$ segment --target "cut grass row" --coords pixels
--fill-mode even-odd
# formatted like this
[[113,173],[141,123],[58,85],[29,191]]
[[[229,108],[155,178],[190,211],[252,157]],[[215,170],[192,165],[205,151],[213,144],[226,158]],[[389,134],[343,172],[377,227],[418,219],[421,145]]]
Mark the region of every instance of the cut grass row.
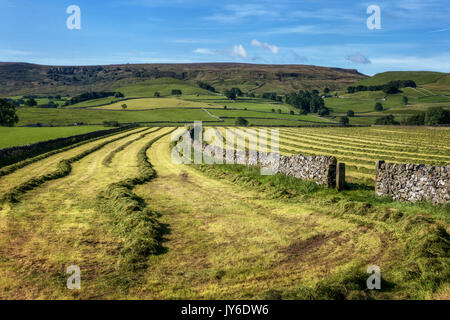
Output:
[[58,164],[56,170],[50,173],[42,175],[38,177],[34,177],[14,187],[0,197],[0,203],[9,203],[11,204],[19,202],[19,197],[27,192],[36,188],[48,181],[58,179],[69,175],[72,170],[72,163],[80,160],[90,154],[101,149],[105,146],[109,144],[135,134],[137,132],[132,132],[127,134],[107,141],[99,144],[79,154],[69,158],[61,160]]
[[135,194],[133,190],[136,186],[141,185],[154,179],[157,174],[147,156],[147,150],[157,141],[174,131],[175,129],[160,135],[144,145],[138,153],[138,169],[139,175],[133,178],[129,178],[116,183],[110,184],[105,191],[98,196],[99,208],[103,211],[112,214],[116,231],[123,240],[123,246],[120,252],[119,270],[121,271],[122,284],[127,286],[132,279],[134,273],[139,270],[144,269],[147,265],[146,259],[148,255],[156,254],[162,251],[162,236],[164,228],[158,221],[158,214],[148,208],[144,200]]
[[281,143],[292,146],[296,146],[297,142],[301,146],[308,146],[312,145],[318,148],[326,151],[329,150],[333,152],[338,152],[343,155],[348,155],[361,160],[378,160],[382,159],[384,160],[405,162],[410,161],[429,164],[444,164],[450,162],[450,157],[433,155],[424,155],[423,157],[419,157],[412,153],[397,152],[393,150],[391,152],[387,151],[370,149],[363,146],[357,147],[351,146],[347,146],[344,144],[339,143],[339,141],[333,140],[336,142],[329,141],[317,140],[312,138],[285,132],[280,134],[281,139]]
[[146,129],[142,131],[147,131],[147,132],[144,133],[135,139],[129,141],[125,143],[108,154],[108,156],[103,159],[102,164],[106,166],[109,166],[113,159],[116,154],[122,151],[130,145],[135,142],[143,138],[148,135],[153,133],[161,129],[162,128],[155,128],[155,130],[148,131]]

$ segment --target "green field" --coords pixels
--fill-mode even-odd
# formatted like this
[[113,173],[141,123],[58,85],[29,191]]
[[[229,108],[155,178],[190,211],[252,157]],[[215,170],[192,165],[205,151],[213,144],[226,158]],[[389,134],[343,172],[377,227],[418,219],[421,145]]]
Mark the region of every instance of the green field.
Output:
[[8,127],[0,127],[0,149],[3,148],[17,146],[28,145],[36,142],[77,135],[100,130],[107,129],[102,126],[73,126],[71,127],[45,127],[39,128],[17,127],[10,128]]
[[217,121],[217,119],[210,116],[201,109],[177,109],[169,110],[165,109],[144,111],[126,111],[104,110],[70,109],[50,109],[28,108],[20,108],[18,111],[19,121],[19,125],[25,125],[39,123],[55,125],[70,125],[75,123],[92,124],[101,124],[105,121],[117,121],[121,123],[166,121]]

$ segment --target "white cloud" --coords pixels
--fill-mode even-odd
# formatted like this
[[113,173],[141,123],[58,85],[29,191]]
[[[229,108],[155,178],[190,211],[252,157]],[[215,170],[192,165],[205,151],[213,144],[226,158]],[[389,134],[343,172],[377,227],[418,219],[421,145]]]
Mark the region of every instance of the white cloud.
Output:
[[240,44],[238,45],[234,45],[233,50],[231,54],[233,56],[238,56],[243,58],[247,58],[247,53],[244,47]]
[[227,55],[233,58],[237,57],[246,58],[248,56],[246,51],[244,47],[240,44],[238,45],[234,45],[234,46],[231,50],[229,49],[216,49],[202,48],[198,48],[193,51],[195,53],[207,55]]
[[264,49],[268,49],[274,54],[278,54],[279,52],[279,47],[275,45],[272,45],[268,43],[264,43],[259,41],[255,39],[251,41],[251,45],[254,46],[259,47]]

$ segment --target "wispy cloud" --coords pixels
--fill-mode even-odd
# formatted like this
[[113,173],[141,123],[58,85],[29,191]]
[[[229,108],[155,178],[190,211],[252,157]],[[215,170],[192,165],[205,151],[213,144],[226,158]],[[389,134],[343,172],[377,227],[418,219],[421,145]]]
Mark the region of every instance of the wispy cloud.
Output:
[[226,5],[223,9],[224,13],[217,13],[210,16],[205,17],[206,20],[209,20],[224,23],[233,23],[249,17],[276,17],[280,14],[276,11],[268,9],[267,6],[262,5],[258,4],[232,4]]
[[441,32],[450,31],[450,28],[447,28],[443,29],[431,31],[431,33],[437,33]]
[[273,53],[274,54],[278,54],[279,52],[279,48],[278,46],[263,42],[258,41],[258,40],[255,39],[251,41],[251,45],[254,46],[265,49],[267,49]]
[[346,58],[347,61],[357,64],[371,64],[371,62],[369,58],[360,53],[354,53],[356,54],[347,55]]
[[168,40],[166,41],[171,43],[186,44],[190,44],[209,43],[220,43],[224,41],[220,40],[210,39],[192,38],[184,38],[182,39],[174,39]]
[[214,50],[206,48],[198,48],[193,51],[195,53],[209,55],[214,55],[220,53],[216,50]]

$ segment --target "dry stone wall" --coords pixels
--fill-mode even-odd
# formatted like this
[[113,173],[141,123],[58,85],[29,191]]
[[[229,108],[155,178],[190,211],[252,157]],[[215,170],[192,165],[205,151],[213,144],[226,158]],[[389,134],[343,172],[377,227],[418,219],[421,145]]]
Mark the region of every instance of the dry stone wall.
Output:
[[335,157],[319,156],[307,156],[301,155],[285,156],[275,153],[263,153],[255,151],[224,150],[218,146],[214,146],[203,143],[203,145],[197,143],[193,143],[194,147],[198,152],[202,152],[205,160],[206,158],[214,159],[216,163],[251,165],[265,167],[273,173],[278,173],[294,177],[305,180],[310,180],[314,181],[319,185],[325,186],[331,188],[336,187],[336,176],[337,160]]
[[450,165],[444,166],[430,166],[410,164],[403,164],[387,163],[383,161],[378,161],[376,167],[376,185],[375,189],[377,196],[389,196],[396,200],[413,202],[424,201],[430,201],[434,204],[444,204],[450,202]]

